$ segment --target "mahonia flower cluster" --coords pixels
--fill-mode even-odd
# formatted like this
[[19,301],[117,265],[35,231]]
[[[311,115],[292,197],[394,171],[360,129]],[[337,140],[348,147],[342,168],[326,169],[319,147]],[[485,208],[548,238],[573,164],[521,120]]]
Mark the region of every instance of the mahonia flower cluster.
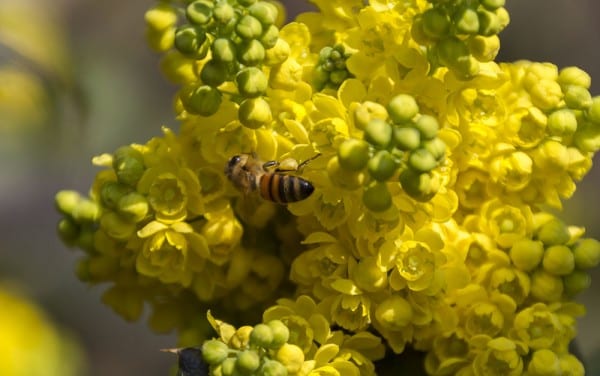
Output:
[[[106,168],[98,174],[88,197],[66,190],[57,195],[57,206],[64,215],[58,229],[65,242],[87,252],[77,271],[82,281],[111,284],[103,299],[126,318],[137,319],[146,303],[152,308],[151,325],[156,330],[178,329],[182,346],[197,345],[211,335],[201,313],[210,308],[220,320],[208,318],[218,337],[204,342],[201,353],[213,374],[374,375],[376,360],[409,347],[427,353],[424,368],[430,375],[510,375],[583,374],[582,364],[567,348],[576,335],[575,319],[585,310],[572,299],[591,284],[587,270],[600,263],[600,242],[584,237],[584,229],[565,224],[547,209],[559,209],[592,165],[592,157],[600,147],[600,98],[590,95],[591,77],[578,68],[523,61],[499,64],[493,61],[499,46],[497,35],[509,21],[502,1],[477,1],[313,0],[319,11],[304,13],[283,27],[277,3],[258,0],[201,0],[180,2],[161,1],[146,13],[150,45],[164,53],[162,67],[168,77],[181,86],[174,108],[181,125],[178,133],[163,127],[163,134],[143,145],[133,144],[94,159],[95,164]],[[303,168],[293,171],[259,169],[258,174],[299,174],[315,189],[307,199],[280,205],[236,189],[222,170],[240,153],[261,161],[297,160]]]

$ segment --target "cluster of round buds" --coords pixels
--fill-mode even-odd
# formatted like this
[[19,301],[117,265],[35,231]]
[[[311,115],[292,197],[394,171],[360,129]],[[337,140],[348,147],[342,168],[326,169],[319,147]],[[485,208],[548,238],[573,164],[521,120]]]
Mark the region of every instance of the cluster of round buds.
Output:
[[430,47],[430,61],[434,67],[441,66],[447,67],[463,79],[471,78],[479,72],[479,62],[488,62],[494,59],[499,49],[499,40],[497,36],[509,23],[509,16],[507,10],[503,7],[506,0],[476,0],[472,1],[456,0],[450,1],[428,0],[433,6],[416,18],[411,29],[414,39],[419,43]]
[[[347,185],[349,175],[357,177],[358,186],[364,182],[364,169],[369,176],[363,196],[363,203],[372,211],[383,211],[391,206],[391,195],[385,183],[393,179],[399,179],[405,192],[419,201],[427,201],[433,197],[439,188],[439,181],[432,171],[443,162],[447,145],[438,137],[439,124],[435,117],[419,113],[419,108],[414,98],[410,95],[400,94],[391,99],[386,108],[379,104],[371,102],[362,103],[354,110],[354,121],[356,126],[363,131],[363,139],[349,138],[339,145],[336,157],[331,160],[327,170],[334,181]],[[356,184],[349,188],[357,188]]]
[[287,326],[280,320],[273,320],[267,323],[258,324],[253,327],[245,326],[238,328],[226,343],[223,338],[208,340],[202,345],[202,355],[204,360],[209,366],[209,374],[226,376],[233,375],[251,375],[280,376],[293,375],[301,371],[304,360],[304,354],[301,348],[288,342],[290,332]]
[[87,250],[93,249],[93,236],[97,222],[101,215],[101,208],[95,201],[82,197],[78,192],[70,190],[62,190],[57,193],[55,197],[55,203],[58,209],[64,216],[58,223],[58,232],[64,243],[70,246],[75,246]]
[[[282,63],[289,54],[289,45],[279,38],[279,30],[275,23],[278,19],[279,12],[276,6],[270,2],[257,0],[238,0],[234,1],[220,0],[197,0],[188,4],[185,10],[185,21],[174,30],[173,44],[176,50],[185,57],[199,62],[195,68],[200,81],[189,84],[183,88],[179,96],[184,109],[189,113],[204,116],[209,116],[217,112],[221,104],[223,93],[231,94],[234,101],[239,103],[239,119],[247,127],[256,128],[271,120],[272,116],[268,102],[262,97],[265,93],[268,85],[268,79],[261,67],[265,65],[271,66]],[[237,88],[237,94],[231,91],[232,85]]]
[[328,88],[336,89],[348,78],[353,77],[346,67],[346,61],[351,55],[342,44],[338,44],[332,47],[329,46],[322,48],[319,54],[319,59],[316,66],[315,66],[313,83],[318,91]]
[[533,239],[525,239],[515,242],[509,252],[512,263],[519,269],[531,275],[531,296],[540,301],[547,302],[560,301],[565,293],[570,298],[586,289],[590,286],[590,276],[586,271],[600,264],[600,242],[591,238],[583,238],[573,242],[573,230],[560,220],[548,214],[537,214],[537,229]]

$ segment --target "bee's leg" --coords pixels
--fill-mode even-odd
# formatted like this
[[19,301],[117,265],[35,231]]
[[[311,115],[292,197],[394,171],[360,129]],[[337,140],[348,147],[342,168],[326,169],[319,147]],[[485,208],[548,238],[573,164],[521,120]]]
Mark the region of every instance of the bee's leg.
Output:
[[264,163],[263,162],[262,168],[265,170],[269,170],[274,168],[276,171],[280,164],[278,161],[272,160]]
[[302,162],[298,165],[297,170],[302,170],[307,164],[322,155],[321,154],[320,152],[318,153],[312,157]]

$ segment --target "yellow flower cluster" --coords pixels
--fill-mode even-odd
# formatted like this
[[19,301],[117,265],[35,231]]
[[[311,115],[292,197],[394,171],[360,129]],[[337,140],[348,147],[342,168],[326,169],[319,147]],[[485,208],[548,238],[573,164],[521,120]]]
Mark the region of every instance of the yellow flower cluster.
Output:
[[[600,242],[583,238],[583,229],[567,226],[543,208],[559,208],[591,166],[593,154],[600,148],[600,98],[589,95],[590,76],[576,67],[560,69],[549,63],[520,62],[496,64],[497,34],[508,20],[502,1],[392,1],[314,0],[320,11],[300,15],[296,21],[279,28],[277,6],[263,0],[196,0],[178,13],[176,3],[161,2],[146,14],[151,45],[166,53],[162,64],[168,76],[183,86],[174,104],[181,126],[178,134],[164,128],[164,136],[96,158],[94,163],[108,168],[98,174],[89,198],[65,190],[56,197],[59,209],[65,216],[58,227],[66,242],[87,250],[79,272],[86,282],[113,282],[104,300],[130,319],[139,317],[144,301],[154,307],[153,328],[179,328],[184,345],[202,337],[208,325],[199,323],[199,311],[210,307],[217,316],[234,324],[242,311],[246,323],[259,319],[260,312],[279,298],[285,298],[263,312],[264,325],[280,320],[289,330],[289,356],[276,357],[273,347],[232,344],[233,338],[250,335],[250,327],[229,330],[227,335],[212,321],[221,338],[207,346],[212,372],[224,375],[238,367],[255,372],[268,364],[276,375],[284,364],[289,375],[374,375],[374,361],[384,356],[382,341],[397,355],[408,346],[427,353],[425,368],[429,374],[553,374],[567,369],[574,375],[584,374],[581,364],[567,349],[575,334],[575,319],[583,310],[571,298],[589,286],[587,270],[600,263]],[[282,193],[298,174],[315,192],[294,203]],[[282,162],[279,170],[267,165],[240,166],[238,154],[257,160]],[[283,160],[307,161],[296,171],[284,171]],[[273,204],[273,196],[286,197],[287,206]],[[235,350],[236,357],[226,356],[223,344]]]
[[84,370],[84,355],[76,342],[66,332],[62,332],[49,320],[41,309],[19,293],[15,287],[3,281],[0,285],[0,327],[0,374],[8,376],[17,376],[24,375],[39,376],[80,375]]

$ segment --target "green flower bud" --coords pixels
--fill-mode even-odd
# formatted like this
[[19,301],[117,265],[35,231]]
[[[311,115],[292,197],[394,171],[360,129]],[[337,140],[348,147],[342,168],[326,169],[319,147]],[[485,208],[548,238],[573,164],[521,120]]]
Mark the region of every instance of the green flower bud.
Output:
[[500,40],[496,35],[487,37],[477,35],[472,37],[468,39],[468,47],[471,53],[474,58],[481,62],[486,62],[493,61],[497,55],[499,51],[500,47]]
[[446,150],[446,145],[441,138],[434,138],[423,142],[423,148],[430,152],[432,154],[436,161],[440,161],[444,158]]
[[238,3],[243,6],[248,7],[257,2],[257,0],[237,0]]
[[336,156],[329,160],[327,167],[327,172],[330,180],[336,185],[344,189],[353,190],[358,188],[362,186],[366,177],[364,173],[343,168],[340,165],[339,158]]
[[277,8],[271,6],[267,3],[263,1],[259,1],[254,4],[250,6],[248,10],[250,15],[257,19],[263,26],[269,26],[275,23],[277,19]]
[[565,102],[569,108],[578,110],[582,110],[588,108],[593,103],[591,95],[588,89],[580,86],[571,85],[566,87],[564,94],[564,98]]
[[569,274],[574,270],[575,265],[573,252],[567,246],[561,245],[556,245],[550,247],[545,250],[543,261],[543,266],[545,270],[552,274],[562,276]]
[[376,212],[384,211],[392,206],[392,198],[390,193],[385,183],[375,183],[366,189],[363,194],[363,202],[366,207],[370,210]]
[[257,39],[253,39],[243,44],[238,48],[238,60],[242,63],[248,66],[254,66],[262,63],[265,57],[265,49],[261,43]]
[[367,126],[371,120],[376,119],[384,120],[388,118],[388,114],[385,107],[377,103],[369,101],[367,101],[360,104],[355,110],[353,115],[355,124],[358,129],[364,130]]
[[415,128],[420,131],[421,137],[425,140],[430,140],[436,137],[439,129],[439,125],[437,120],[435,117],[428,115],[422,115],[415,121]]
[[265,348],[269,348],[273,340],[273,332],[269,326],[265,324],[257,324],[253,329],[250,335],[250,344],[253,345]]
[[419,147],[421,141],[421,137],[420,133],[416,128],[412,127],[405,126],[401,127],[395,126],[397,127],[393,127],[393,137],[396,147],[401,150],[406,151],[414,150]]
[[575,115],[572,110],[566,109],[562,109],[555,111],[548,116],[547,126],[550,134],[557,136],[563,136],[572,134],[576,131],[577,127],[577,120]]
[[449,31],[451,25],[450,20],[448,16],[443,10],[438,7],[434,7],[424,12],[422,17],[423,23],[423,30],[426,35],[431,38],[437,39],[442,37],[446,35]]
[[156,30],[165,30],[175,25],[177,21],[177,15],[175,9],[171,6],[165,3],[159,3],[148,10],[145,14],[145,19],[146,23],[151,29]]
[[533,270],[540,264],[544,255],[544,247],[542,242],[528,239],[524,239],[515,242],[511,248],[509,253],[512,263],[519,269],[526,272]]
[[272,121],[272,115],[270,107],[267,101],[261,97],[249,98],[244,100],[240,105],[238,115],[240,122],[245,126],[252,129],[256,129]]
[[108,181],[103,184],[101,188],[100,193],[101,202],[107,207],[112,209],[116,208],[120,199],[125,195],[132,191],[131,187],[121,183],[114,181]]
[[239,71],[235,78],[236,84],[241,95],[248,98],[252,98],[260,96],[266,92],[268,84],[267,78],[261,70],[255,67],[248,67]]
[[591,238],[587,238],[578,241],[573,250],[575,264],[578,269],[590,269],[596,267],[600,262],[600,243],[598,240]]
[[552,350],[546,349],[541,349],[535,351],[532,356],[527,369],[527,375],[534,376],[538,376],[561,375],[560,364],[558,356]]
[[103,215],[100,220],[100,227],[111,237],[115,239],[125,241],[129,239],[136,230],[136,224],[132,222],[127,220],[121,216],[116,213],[112,212],[108,212]]
[[277,65],[283,63],[289,56],[291,52],[290,48],[288,43],[282,39],[278,38],[276,42],[275,46],[266,50],[265,54],[265,58],[263,63],[269,66]]
[[340,70],[335,70],[330,73],[329,78],[330,82],[337,86],[341,85],[349,76],[350,75],[348,71],[347,70],[339,69]]
[[68,218],[62,218],[58,223],[57,229],[59,235],[61,239],[66,245],[70,246],[74,246],[80,234],[80,229],[78,225],[71,219],[67,217]]
[[201,81],[205,84],[213,87],[217,87],[227,80],[229,76],[228,68],[222,63],[218,62],[214,60],[209,60],[203,67],[200,75]]
[[591,284],[591,279],[590,275],[586,272],[581,270],[576,270],[570,274],[563,277],[563,282],[566,294],[572,297],[588,289]]
[[201,59],[205,57],[208,51],[210,44],[207,40],[205,31],[201,28],[190,25],[184,25],[176,30],[174,44],[176,49],[184,55],[192,57],[197,59]]
[[213,339],[204,342],[202,346],[202,358],[210,365],[217,365],[223,362],[227,358],[229,351],[229,349],[227,345],[219,340]]
[[402,172],[399,179],[402,185],[403,190],[411,197],[418,201],[425,202],[433,198],[439,189],[441,184],[438,177],[430,173],[421,173],[410,168],[408,168]]
[[79,203],[82,199],[81,195],[77,192],[72,190],[60,190],[55,196],[55,204],[57,208],[62,214],[67,215],[71,215],[75,208]]
[[387,109],[389,116],[393,123],[397,124],[401,124],[405,123],[409,121],[415,117],[419,111],[418,105],[414,97],[410,95],[406,94],[401,94],[392,98],[388,104]]
[[259,40],[265,49],[269,49],[275,46],[276,45],[279,38],[279,30],[275,25],[271,25],[267,27],[267,28],[260,37]]
[[256,351],[250,350],[246,350],[239,353],[237,357],[236,366],[241,372],[245,374],[250,373],[258,369],[260,365],[260,358]]
[[391,141],[392,137],[392,128],[387,121],[379,119],[373,119],[369,121],[364,130],[365,134],[364,136],[367,142],[378,148],[386,148]]
[[117,208],[120,214],[129,219],[135,222],[139,222],[145,218],[149,211],[149,205],[147,199],[142,195],[136,192],[132,192],[123,196],[122,196],[118,203]]
[[478,15],[480,28],[479,29],[479,33],[484,36],[489,36],[498,34],[503,28],[500,18],[493,12],[484,10],[478,10]]
[[458,32],[462,34],[474,34],[478,33],[480,25],[479,24],[479,20],[477,12],[471,8],[464,8],[458,12],[454,18],[454,24]]
[[377,306],[375,313],[375,317],[379,323],[387,329],[396,331],[401,330],[411,323],[413,316],[413,310],[411,305],[407,300],[400,296],[396,295],[392,295]]
[[175,33],[175,28],[174,27],[167,29],[158,31],[150,28],[146,30],[146,38],[149,45],[154,51],[160,52],[164,52],[169,50],[173,47],[174,43]]
[[214,61],[225,63],[232,63],[236,61],[236,47],[234,43],[230,40],[226,38],[218,38],[213,41],[211,48],[212,56]]
[[563,222],[556,218],[554,218],[542,225],[538,231],[537,238],[541,241],[547,246],[566,244],[570,238],[568,228]]
[[227,23],[233,19],[235,14],[234,8],[228,3],[224,1],[216,3],[213,9],[213,15],[214,19],[223,24]]
[[590,75],[581,69],[577,67],[571,66],[562,69],[559,74],[558,81],[559,84],[564,87],[571,86],[577,86],[589,89],[591,85],[591,79]]
[[353,171],[358,171],[364,168],[369,160],[369,145],[366,141],[351,138],[344,141],[339,147],[337,153],[340,165],[344,168]]
[[182,98],[182,103],[186,111],[192,114],[196,114],[204,116],[210,116],[217,112],[222,100],[222,94],[215,88],[207,85],[203,85],[197,87],[189,92],[186,96]]
[[221,371],[223,376],[229,376],[238,375],[236,368],[236,358],[235,358],[229,357],[231,358],[226,358],[221,364]]
[[326,86],[329,82],[329,72],[325,71],[322,65],[318,65],[314,67],[312,81],[314,86],[317,90],[321,90],[326,87]]
[[530,295],[535,299],[545,302],[555,302],[559,301],[562,295],[564,287],[563,284],[562,279],[547,272],[542,270],[537,270],[531,277],[531,286]]
[[85,199],[81,199],[73,209],[71,214],[74,220],[79,223],[84,222],[97,222],[101,215],[101,207],[95,202],[91,200]]
[[437,57],[442,65],[449,67],[453,67],[457,65],[460,58],[465,58],[470,56],[468,48],[464,41],[454,37],[450,37],[442,40],[438,43],[436,53],[437,51]]
[[235,28],[237,34],[240,38],[248,40],[258,38],[263,32],[263,27],[258,19],[250,15],[246,15],[241,18],[238,21]]
[[212,18],[212,7],[208,5],[205,1],[200,0],[190,3],[186,9],[186,17],[189,21],[191,23],[199,25],[203,25],[209,22]]
[[600,150],[600,128],[593,125],[589,123],[583,123],[578,126],[578,129],[574,136],[574,142],[578,149],[584,152],[591,152],[593,153]]
[[600,96],[597,96],[592,99],[592,103],[586,112],[587,119],[596,124],[596,125],[600,125]]
[[112,165],[119,181],[124,184],[131,186],[135,186],[145,171],[145,167],[142,154],[140,152],[129,146],[125,146],[116,150],[113,156],[113,161]]
[[384,182],[393,176],[397,168],[397,164],[393,156],[386,150],[383,150],[378,152],[369,160],[367,166],[370,174],[375,180]]
[[273,334],[273,339],[269,347],[273,349],[277,349],[281,347],[285,343],[289,340],[290,334],[289,328],[280,320],[273,320],[267,323],[268,326],[271,330]]
[[494,10],[498,8],[503,7],[505,4],[505,0],[481,0],[480,2],[486,9],[490,10]]
[[272,360],[268,360],[263,363],[258,374],[265,376],[288,376],[288,371],[284,365],[277,361]]
[[436,159],[433,154],[424,148],[418,148],[410,153],[408,161],[408,165],[415,170],[421,172],[427,172],[433,170],[437,165]]
[[452,64],[448,66],[452,68],[452,69],[457,78],[463,80],[467,80],[473,78],[479,72],[480,68],[479,62],[471,55],[458,57]]

